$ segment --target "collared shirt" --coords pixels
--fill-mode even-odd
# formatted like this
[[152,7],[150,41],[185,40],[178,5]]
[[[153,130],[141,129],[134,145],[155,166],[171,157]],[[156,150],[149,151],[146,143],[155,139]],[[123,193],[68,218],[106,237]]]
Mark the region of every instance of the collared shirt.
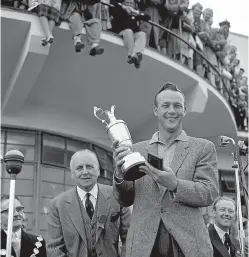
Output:
[[159,157],[163,158],[163,166],[164,168],[169,167],[173,159],[174,154],[177,143],[177,141],[184,141],[184,142],[188,140],[188,137],[184,130],[182,130],[179,136],[168,144],[167,145],[163,142],[159,140],[159,131],[155,132],[152,137],[149,143],[150,144],[157,144],[158,149],[158,153]]
[[90,193],[90,199],[93,204],[94,210],[96,206],[98,192],[98,188],[97,184],[95,184],[91,191],[87,192],[83,190],[79,187],[77,185],[77,192],[85,208],[86,194],[89,193]]
[[[17,257],[21,256],[20,255],[21,245],[21,229],[20,229],[17,231],[12,233],[12,246],[15,251]],[[7,231],[5,230],[4,230],[6,234],[7,236]]]
[[229,231],[227,231],[227,232],[218,227],[215,223],[214,226],[214,227],[218,234],[224,245],[225,239],[225,235],[226,233],[229,234]]

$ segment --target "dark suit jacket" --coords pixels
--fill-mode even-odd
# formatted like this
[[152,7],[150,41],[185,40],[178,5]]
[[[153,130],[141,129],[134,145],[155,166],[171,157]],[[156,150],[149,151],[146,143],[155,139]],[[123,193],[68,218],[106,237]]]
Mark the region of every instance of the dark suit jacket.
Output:
[[[38,242],[37,237],[35,235],[27,233],[26,232],[22,230],[21,235],[21,246],[20,257],[29,257],[34,253],[33,250],[38,247],[36,247],[35,243]],[[37,257],[47,257],[46,250],[46,244],[44,238],[42,242],[41,240],[42,245],[39,249],[38,248],[39,252],[36,256]],[[2,228],[1,233],[1,249],[6,249],[7,240],[7,236],[4,230]],[[16,257],[16,255],[14,250],[12,247],[12,251],[11,255],[15,257]]]
[[232,245],[231,246],[230,251],[230,255],[226,248],[219,236],[213,224],[211,224],[208,228],[209,233],[212,245],[213,245],[214,255],[212,256],[217,257],[236,257],[240,251],[239,241],[235,238],[232,236],[230,236]]
[[[75,187],[65,192],[52,199],[48,219],[48,238],[47,249],[49,257],[64,257],[68,256],[73,257],[88,257],[88,251],[87,245],[88,239],[84,226],[84,222],[76,187]],[[120,206],[113,196],[113,188],[109,186],[98,184],[99,189],[96,209],[97,213],[96,236],[95,248],[98,256],[105,257],[116,257],[120,256],[118,251],[119,235],[123,244],[121,256],[124,256],[125,252],[124,252],[127,233],[130,223],[131,212],[129,208],[125,208]]]
[[[200,207],[210,206],[218,195],[218,180],[217,157],[213,143],[204,139],[198,138],[188,137],[187,141],[178,141],[176,147],[173,159],[170,166],[175,173],[177,178],[178,186],[177,191],[174,197],[167,189],[157,184],[148,174],[134,182],[129,181],[125,181],[120,184],[114,183],[114,194],[122,206],[129,206],[133,204],[133,210],[130,228],[127,235],[126,257],[149,257],[155,241],[160,221],[163,220],[165,227],[178,243],[185,257],[213,257],[213,251],[209,236],[201,212]],[[149,144],[149,140],[135,144],[132,151],[141,153],[147,161],[148,153],[158,155],[156,144]]]

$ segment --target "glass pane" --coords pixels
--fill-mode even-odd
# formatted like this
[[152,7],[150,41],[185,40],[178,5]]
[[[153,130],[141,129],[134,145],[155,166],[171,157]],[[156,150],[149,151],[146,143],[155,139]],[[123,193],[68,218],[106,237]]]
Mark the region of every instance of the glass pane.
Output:
[[41,168],[41,175],[43,182],[44,180],[46,181],[58,183],[64,183],[64,169],[55,168],[51,167],[47,167],[43,166]]
[[31,145],[35,145],[35,133],[33,132],[14,131],[13,131],[7,131],[7,143],[12,144],[16,144]]
[[94,147],[93,148],[96,153],[99,159],[100,158],[105,159],[106,157],[106,151],[103,149],[94,145]]
[[64,167],[65,163],[64,164],[65,148],[65,141],[63,138],[49,135],[44,134],[43,137],[43,141],[42,158],[42,162],[45,163],[52,164]]
[[11,150],[19,150],[22,154],[23,152],[24,158],[25,163],[27,161],[34,161],[35,159],[35,151],[34,147],[25,146],[17,145],[7,145],[6,149],[6,153],[7,152]]
[[61,137],[45,134],[43,134],[43,146],[49,146],[54,148],[65,149],[65,139]]
[[[33,180],[22,180],[18,179],[16,180],[15,191],[16,195],[29,196],[33,196],[34,186]],[[8,179],[4,179],[3,188],[3,193],[8,194],[9,194],[10,186],[10,180]]]
[[3,159],[4,153],[4,144],[1,144],[1,161]]
[[49,210],[48,208],[50,205],[50,201],[54,198],[46,198],[42,197],[40,203],[41,203],[40,206],[40,213],[47,214],[48,214]]
[[[17,176],[18,179],[26,179],[33,180],[34,178],[34,167],[33,165],[29,165],[23,164],[22,169],[18,175]],[[9,178],[10,176],[8,172],[6,170],[4,166],[4,176],[5,178]]]
[[71,178],[71,172],[70,171],[66,171],[65,176],[65,184],[68,185],[75,185],[75,181]]
[[49,182],[42,182],[41,187],[42,196],[45,197],[53,198],[59,194],[64,191],[64,185],[61,184],[57,184]]
[[34,199],[33,197],[25,196],[20,196],[20,198],[21,202],[25,209],[24,210],[25,213],[30,212],[28,213],[32,213],[34,210]]
[[5,131],[1,129],[1,143],[4,143],[5,133]]

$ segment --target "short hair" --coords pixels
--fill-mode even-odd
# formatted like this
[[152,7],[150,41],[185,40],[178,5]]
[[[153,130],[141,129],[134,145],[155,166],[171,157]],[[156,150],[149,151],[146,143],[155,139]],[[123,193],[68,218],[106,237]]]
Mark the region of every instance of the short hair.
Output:
[[74,160],[79,153],[87,152],[92,154],[95,155],[96,158],[98,163],[98,167],[100,166],[98,158],[96,153],[95,152],[88,149],[83,149],[81,150],[80,150],[74,153],[71,158],[70,163],[70,169],[72,172],[72,168]]
[[244,72],[245,70],[242,68],[239,69]]
[[169,90],[181,93],[184,99],[184,105],[186,108],[186,100],[185,96],[181,90],[179,89],[178,88],[174,83],[168,82],[165,84],[159,89],[154,98],[154,105],[157,106],[157,95],[164,91]]
[[213,210],[216,210],[216,207],[219,202],[223,200],[230,201],[234,204],[235,208],[235,212],[237,208],[237,207],[235,202],[232,198],[224,196],[221,196],[219,197],[214,201],[213,206]]
[[225,26],[225,25],[229,27],[230,29],[231,25],[230,22],[227,20],[225,20],[219,23],[220,28],[221,26]]

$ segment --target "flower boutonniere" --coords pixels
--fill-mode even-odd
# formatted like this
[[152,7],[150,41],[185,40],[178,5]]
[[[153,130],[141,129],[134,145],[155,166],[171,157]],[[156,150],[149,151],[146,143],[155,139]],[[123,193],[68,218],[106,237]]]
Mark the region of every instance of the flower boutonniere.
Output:
[[107,219],[107,216],[106,215],[103,215],[99,216],[98,220],[100,227],[102,227],[104,230],[104,225]]
[[29,257],[36,257],[37,254],[39,254],[39,248],[42,247],[42,243],[41,243],[44,239],[40,236],[37,237],[37,242],[35,244],[35,248],[33,250],[33,254]]
[[241,253],[238,249],[235,254],[235,257],[241,257]]

